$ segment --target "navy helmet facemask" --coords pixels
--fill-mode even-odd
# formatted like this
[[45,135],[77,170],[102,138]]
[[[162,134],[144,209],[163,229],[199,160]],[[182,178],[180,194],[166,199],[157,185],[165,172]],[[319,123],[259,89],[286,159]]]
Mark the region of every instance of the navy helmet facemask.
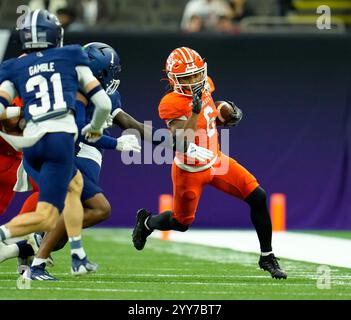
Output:
[[90,68],[95,76],[100,82],[108,95],[114,94],[120,84],[120,80],[118,78],[118,74],[121,70],[120,60],[119,56],[115,50],[110,46],[104,43],[96,42],[91,43],[87,44],[83,47],[87,53],[90,60]]
[[37,49],[45,49],[59,47],[63,46],[64,31],[58,18],[53,14],[46,10],[41,10],[37,9],[39,10],[30,11],[26,16],[24,21],[22,25],[18,26],[18,28],[21,44],[22,42],[22,49],[25,51],[34,51]]

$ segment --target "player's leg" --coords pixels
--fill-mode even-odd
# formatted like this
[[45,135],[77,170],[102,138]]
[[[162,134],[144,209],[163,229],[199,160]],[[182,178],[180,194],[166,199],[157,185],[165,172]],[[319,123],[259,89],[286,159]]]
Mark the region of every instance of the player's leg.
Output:
[[[36,253],[33,247],[33,243],[29,244],[27,240],[22,240],[12,244],[7,244],[1,243],[0,252],[0,263],[5,261],[9,259],[18,257],[20,261],[19,260],[19,265],[27,265],[29,256],[30,258]],[[28,197],[22,206],[21,210],[19,214],[20,215],[31,212],[35,212],[39,197],[39,192],[34,192]]]
[[72,173],[74,154],[74,146],[73,135],[62,133],[54,133],[50,134],[46,134],[43,138],[30,148],[23,149],[25,168],[29,175],[36,179],[40,189],[40,198],[35,212],[28,213],[25,217],[22,215],[16,217],[6,224],[0,227],[0,237],[2,240],[13,237],[25,235],[37,231],[48,231],[54,227],[60,211],[63,210],[65,197],[66,197],[68,186]]
[[[48,260],[52,251],[56,251],[62,249],[68,241],[67,233],[65,227],[63,216],[61,215],[58,220],[55,229],[46,233],[40,244],[40,246],[31,265],[31,271],[32,279],[49,280],[58,280],[49,274],[45,269]],[[110,216],[111,208],[109,202],[103,194],[103,190],[95,183],[85,175],[83,175],[84,179],[84,186],[81,198],[84,205],[84,211],[83,228],[89,227],[97,224],[105,220]],[[31,211],[36,205],[35,201],[37,193],[33,193],[31,197],[27,200],[22,209],[21,212],[25,213]],[[14,249],[11,254],[16,254]],[[28,202],[30,198],[32,202]]]
[[[110,217],[111,210],[111,206],[106,198],[102,193],[98,193],[91,198],[87,200],[83,203],[84,212],[83,219],[83,228],[88,228],[92,226],[96,225],[106,220]],[[68,238],[66,230],[64,226],[63,220],[60,216],[55,229],[45,234],[45,235],[38,251],[37,256],[44,259],[47,259],[52,251],[57,251],[63,248],[67,242]]]
[[[45,268],[45,264],[50,255],[52,251],[56,251],[62,249],[68,241],[68,238],[63,217],[60,217],[57,222],[55,229],[51,231],[46,233],[41,243],[37,254],[33,261],[31,271],[39,274],[39,270],[34,270],[32,269],[41,265],[40,269]],[[91,198],[86,200],[84,203],[84,212],[83,227],[87,228],[97,224],[105,220],[110,216],[111,208],[109,203],[105,196],[101,193],[98,193]],[[46,272],[45,274],[47,277],[48,275]],[[54,280],[52,279],[46,279],[49,280]]]
[[[255,228],[260,244],[261,251],[260,262],[260,267],[263,261],[267,261],[272,276],[278,278],[286,278],[286,273],[280,269],[280,267],[272,251],[272,227],[269,210],[268,210],[266,194],[264,190],[258,183],[255,177],[246,169],[233,159],[222,154],[220,158],[221,162],[215,165],[213,169],[213,178],[210,184],[218,189],[227,193],[248,203],[250,207],[250,214],[251,220]],[[222,170],[225,165],[227,170]]]
[[210,175],[208,170],[203,172],[193,173],[187,172],[179,168],[174,163],[172,168],[173,194],[173,211],[167,211],[157,215],[151,215],[151,213],[144,209],[138,210],[136,224],[133,233],[133,241],[134,247],[138,250],[142,250],[145,245],[147,237],[151,234],[153,230],[174,230],[183,232],[187,231],[189,227],[195,218],[195,214],[202,191],[203,187],[209,180]]
[[41,231],[49,231],[55,227],[56,221],[59,215],[59,210],[50,203],[44,202],[38,203],[36,212],[32,212],[25,215],[20,215],[15,217],[8,223],[0,227],[0,236],[1,240],[5,240],[10,238],[23,236],[34,232]]

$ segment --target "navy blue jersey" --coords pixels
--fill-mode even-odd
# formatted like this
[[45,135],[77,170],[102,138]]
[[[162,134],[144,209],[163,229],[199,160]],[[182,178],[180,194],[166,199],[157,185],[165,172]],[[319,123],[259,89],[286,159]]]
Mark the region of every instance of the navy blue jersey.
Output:
[[[119,92],[118,91],[114,91],[116,92],[112,95],[109,95],[112,105],[111,113],[112,115],[117,108],[121,108],[121,96]],[[95,108],[95,106],[93,103],[89,101],[88,105],[86,108],[86,123],[89,123],[91,120],[92,119]]]
[[89,66],[89,58],[79,45],[71,45],[60,48],[55,48],[29,54],[20,58],[16,58],[5,61],[0,67],[0,83],[6,80],[12,81],[19,95],[24,100],[24,116],[26,120],[41,121],[66,113],[71,109],[75,109],[76,94],[79,86],[76,66]]
[[[91,122],[95,108],[95,106],[90,100],[88,104],[85,108],[83,104],[79,103],[76,104],[76,121],[80,132],[83,127]],[[117,90],[113,95],[109,95],[112,105],[111,114],[112,116],[116,109],[121,108],[121,98],[120,94]],[[88,143],[80,133],[76,143],[76,155],[80,149],[79,145],[81,142],[96,147],[102,154],[104,148],[100,147],[99,141],[96,143]],[[109,130],[104,130],[104,135],[110,136]]]

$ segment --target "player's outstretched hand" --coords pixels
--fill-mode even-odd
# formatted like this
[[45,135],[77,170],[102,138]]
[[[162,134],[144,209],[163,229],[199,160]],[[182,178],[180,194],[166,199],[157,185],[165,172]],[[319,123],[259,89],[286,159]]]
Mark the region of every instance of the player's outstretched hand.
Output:
[[192,101],[192,112],[196,114],[198,114],[201,112],[202,106],[202,85],[201,87],[199,86],[193,90]]
[[212,151],[208,149],[201,147],[193,143],[190,143],[188,146],[186,153],[187,156],[189,157],[196,158],[194,159],[201,161],[199,162],[204,162],[212,159],[214,155]]
[[242,120],[243,114],[241,109],[234,104],[234,102],[230,101],[226,101],[233,107],[233,111],[234,111],[232,115],[232,119],[225,125],[228,126],[234,126],[238,125],[241,120]]
[[138,140],[135,135],[123,135],[117,139],[117,145],[116,149],[119,151],[131,151],[135,152],[140,153],[141,149],[141,147]]
[[95,129],[91,124],[87,124],[82,130],[81,133],[89,143],[94,143],[99,140],[102,136],[103,134],[103,130],[102,128],[98,129]]

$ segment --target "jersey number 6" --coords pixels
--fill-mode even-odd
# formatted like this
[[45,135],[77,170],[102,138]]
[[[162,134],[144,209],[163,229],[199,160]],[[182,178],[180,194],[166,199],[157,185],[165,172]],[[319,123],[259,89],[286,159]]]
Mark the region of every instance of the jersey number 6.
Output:
[[210,114],[214,112],[210,106],[207,106],[204,110],[204,116],[207,122],[207,134],[209,138],[213,136],[216,132],[215,123],[214,125],[215,120],[216,119],[212,117],[211,119]]

